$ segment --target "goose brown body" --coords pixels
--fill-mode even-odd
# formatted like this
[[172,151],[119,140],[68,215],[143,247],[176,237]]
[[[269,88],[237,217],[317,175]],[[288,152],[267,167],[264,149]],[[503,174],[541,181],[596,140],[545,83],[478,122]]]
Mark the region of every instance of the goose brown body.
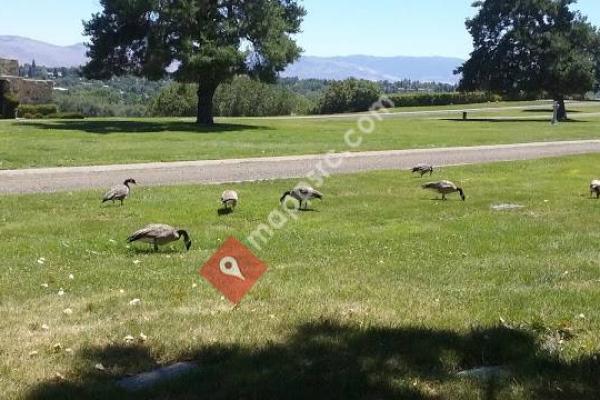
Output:
[[309,200],[317,199],[321,200],[323,197],[322,193],[309,186],[304,187],[298,187],[293,189],[289,191],[284,192],[280,199],[280,203],[283,203],[288,196],[293,198],[297,200],[300,204],[299,209],[303,209],[303,204],[305,205],[304,209],[306,209]]
[[176,241],[183,237],[187,251],[191,246],[191,241],[188,233],[184,230],[179,230],[169,225],[163,224],[151,224],[133,233],[127,240],[129,243],[137,241],[153,244],[155,250],[158,250],[158,246],[167,244]]
[[102,203],[109,201],[113,202],[116,200],[120,201],[122,206],[124,200],[129,197],[131,190],[129,184],[137,184],[135,180],[130,178],[124,181],[123,184],[114,186],[108,191],[103,195]]
[[425,189],[434,190],[442,195],[442,200],[446,200],[446,195],[453,193],[458,192],[463,202],[466,198],[463,189],[459,187],[451,181],[443,180],[444,181],[433,182],[427,183],[422,186],[424,190]]
[[419,173],[422,178],[427,172],[431,176],[433,172],[433,166],[428,164],[418,164],[412,168],[411,172],[414,173]]

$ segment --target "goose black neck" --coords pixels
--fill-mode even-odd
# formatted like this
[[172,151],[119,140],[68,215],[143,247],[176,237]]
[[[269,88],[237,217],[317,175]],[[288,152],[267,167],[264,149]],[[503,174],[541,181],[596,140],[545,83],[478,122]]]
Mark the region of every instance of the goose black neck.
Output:
[[182,237],[183,237],[186,249],[187,250],[189,250],[191,246],[191,240],[187,231],[183,230],[178,230],[177,233]]
[[183,240],[189,240],[189,235],[186,230],[178,230],[177,233],[185,239]]
[[284,199],[291,194],[291,191],[286,191],[282,196],[280,199],[280,203],[283,202]]

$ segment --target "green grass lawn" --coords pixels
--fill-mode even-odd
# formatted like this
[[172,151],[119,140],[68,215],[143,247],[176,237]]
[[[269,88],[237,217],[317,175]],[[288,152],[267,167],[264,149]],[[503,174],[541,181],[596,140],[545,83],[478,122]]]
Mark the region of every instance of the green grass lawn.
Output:
[[[324,153],[330,150],[347,151],[343,136],[347,130],[356,127],[356,117],[348,118],[312,119],[220,119],[218,125],[212,129],[199,128],[189,120],[165,119],[91,119],[80,121],[24,121],[0,123],[0,169],[52,166],[68,166],[138,162],[215,159]],[[576,121],[551,127],[549,123],[550,112],[507,110],[506,111],[470,113],[471,122],[456,121],[457,115],[432,115],[388,118],[378,124],[375,132],[365,136],[359,151],[509,143],[519,142],[600,138],[600,117],[579,116],[575,111],[570,116]],[[528,118],[522,121],[489,121],[485,119],[508,116]],[[598,112],[600,107],[593,104],[574,109],[583,113]],[[469,108],[474,106],[466,105],[461,108]]]
[[[445,168],[433,176],[461,182],[468,200],[434,201],[435,195],[420,189],[421,180],[405,172],[392,171],[332,177],[322,189],[327,197],[276,234],[257,255],[269,265],[268,271],[238,307],[233,307],[196,272],[229,235],[244,239],[278,204],[279,195],[296,182],[280,181],[226,185],[240,191],[241,203],[233,215],[219,217],[216,211],[223,186],[139,187],[124,207],[100,205],[98,192],[9,196],[0,197],[0,253],[3,257],[0,272],[0,390],[6,398],[47,399],[130,398],[113,387],[113,379],[179,360],[197,360],[201,370],[189,378],[138,397],[155,399],[304,398],[527,399],[595,399],[600,389],[600,257],[598,223],[600,201],[588,198],[587,185],[598,174],[599,155],[524,162]],[[181,242],[153,254],[143,245],[126,246],[125,237],[148,222],[164,222],[190,229],[193,241],[191,252],[184,252]],[[513,377],[499,384],[462,380],[454,375],[462,369],[503,364]],[[490,205],[508,202],[525,206],[516,211],[493,212]],[[127,334],[137,338],[142,331],[148,339],[144,342],[125,343]],[[138,307],[128,305],[134,297],[142,300]],[[101,362],[106,371],[94,369]]]

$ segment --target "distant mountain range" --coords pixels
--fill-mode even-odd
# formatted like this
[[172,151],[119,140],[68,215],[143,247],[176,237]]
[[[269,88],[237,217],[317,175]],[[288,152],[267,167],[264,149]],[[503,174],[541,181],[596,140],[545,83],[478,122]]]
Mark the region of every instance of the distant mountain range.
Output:
[[86,47],[81,43],[68,46],[60,46],[18,36],[4,36],[0,35],[0,58],[4,58],[17,59],[20,64],[29,63],[35,60],[37,65],[42,65],[48,67],[65,67],[78,66],[86,63]]
[[[457,82],[458,77],[452,72],[465,61],[459,58],[437,57],[381,57],[357,55],[357,56],[323,57],[305,56],[281,74],[285,77],[289,77],[325,79],[344,79],[350,77],[372,80],[384,80],[395,81],[405,79],[451,83]],[[6,58],[17,59],[21,64],[28,63],[35,59],[37,64],[49,67],[62,67],[79,66],[86,62],[86,47],[81,43],[68,46],[59,46],[19,36],[0,36],[0,58]]]
[[376,81],[381,80],[398,81],[404,79],[450,83],[456,83],[459,78],[452,72],[465,61],[459,58],[437,57],[409,57],[405,56],[389,57],[383,57],[356,55],[357,56],[325,57],[304,56],[299,61],[287,68],[282,75],[286,77],[333,79],[342,79],[353,77]]

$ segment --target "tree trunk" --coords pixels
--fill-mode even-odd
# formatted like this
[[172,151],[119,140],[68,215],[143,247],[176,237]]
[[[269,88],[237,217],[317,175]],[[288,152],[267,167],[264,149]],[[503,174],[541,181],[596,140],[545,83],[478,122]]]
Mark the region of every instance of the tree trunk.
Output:
[[6,90],[5,88],[6,84],[4,83],[7,81],[0,80],[0,119],[1,119],[5,117],[4,102],[4,94]]
[[214,124],[213,109],[213,99],[216,88],[204,86],[199,84],[197,93],[198,97],[197,110],[197,124],[201,124],[210,126]]
[[557,116],[558,121],[566,121],[567,119],[567,112],[564,98],[560,98],[555,101],[557,101],[559,105],[558,109]]

